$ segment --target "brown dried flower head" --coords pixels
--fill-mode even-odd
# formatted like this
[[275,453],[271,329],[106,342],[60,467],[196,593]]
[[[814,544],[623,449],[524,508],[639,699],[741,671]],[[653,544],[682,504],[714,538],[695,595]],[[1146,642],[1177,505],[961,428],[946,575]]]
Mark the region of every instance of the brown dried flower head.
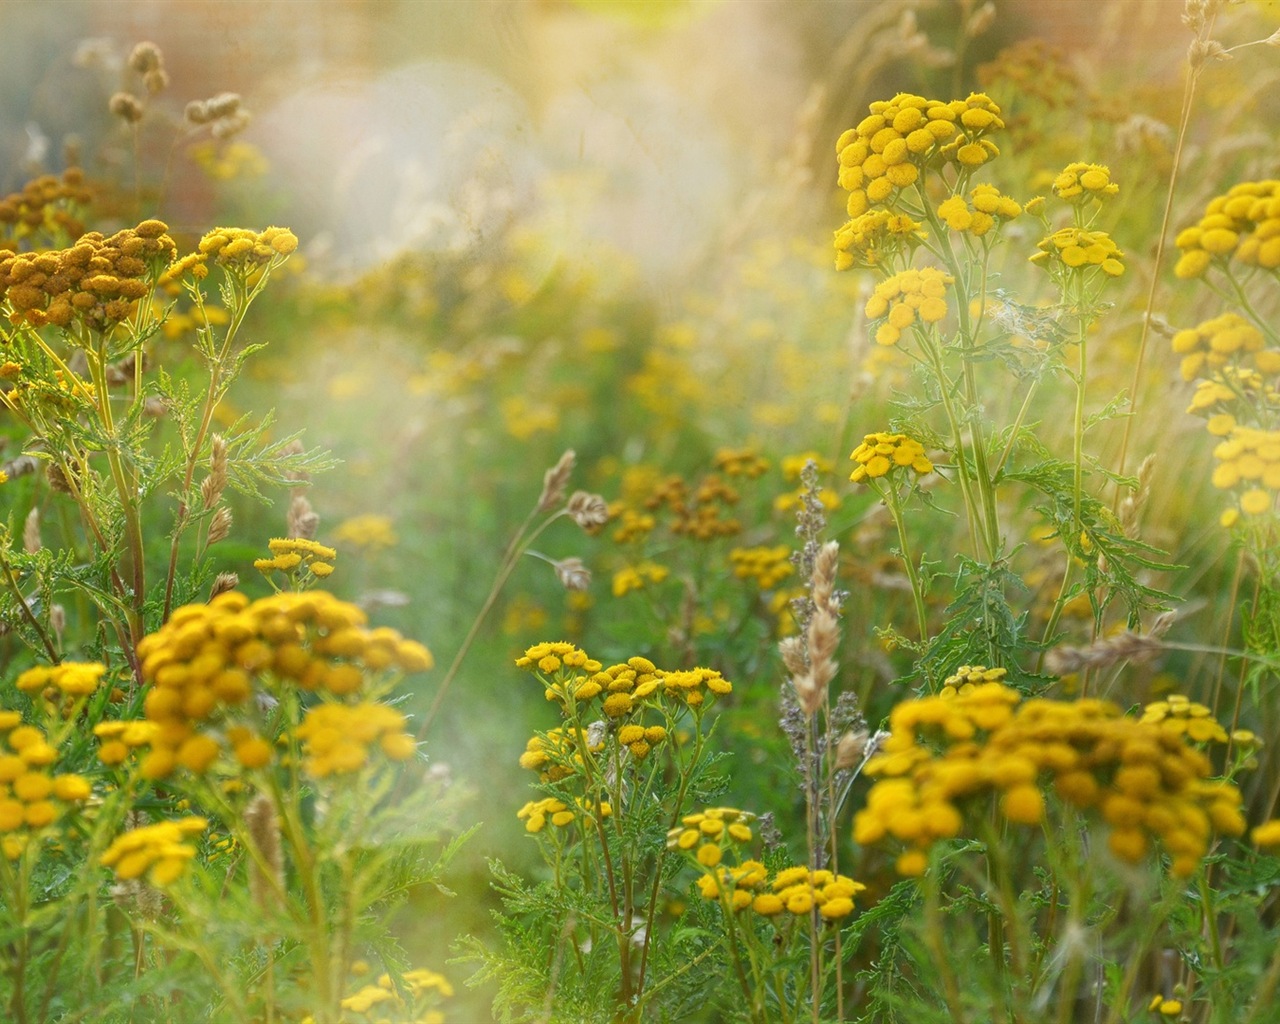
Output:
[[144,110],[142,102],[136,97],[130,93],[121,91],[112,95],[108,103],[109,112],[130,124],[134,124],[141,120]]
[[576,490],[569,499],[566,508],[570,517],[583,529],[590,531],[606,524],[609,519],[609,512],[607,503],[601,495]]
[[568,481],[576,462],[575,452],[570,448],[560,458],[557,463],[544,473],[544,484],[537,506],[537,512],[549,511],[559,505],[563,500]]
[[591,572],[579,557],[571,557],[551,563],[559,581],[567,590],[576,591],[584,591],[588,589],[591,581]]

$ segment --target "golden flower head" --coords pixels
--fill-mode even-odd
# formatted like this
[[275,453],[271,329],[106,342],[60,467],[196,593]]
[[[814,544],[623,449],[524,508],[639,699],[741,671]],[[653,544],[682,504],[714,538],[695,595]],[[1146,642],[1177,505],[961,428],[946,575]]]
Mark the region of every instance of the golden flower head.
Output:
[[926,456],[922,445],[904,434],[880,432],[866,435],[862,443],[852,452],[851,459],[858,463],[849,478],[855,482],[863,482],[885,476],[896,469],[910,468],[919,476],[934,471],[933,463]]

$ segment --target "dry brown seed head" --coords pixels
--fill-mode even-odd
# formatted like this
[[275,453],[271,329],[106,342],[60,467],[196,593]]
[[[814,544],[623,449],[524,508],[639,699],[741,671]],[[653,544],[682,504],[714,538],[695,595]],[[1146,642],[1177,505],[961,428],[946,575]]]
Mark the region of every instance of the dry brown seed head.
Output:
[[143,79],[147,92],[151,95],[155,95],[161,92],[168,86],[170,81],[168,73],[162,68],[156,68],[146,73]]
[[569,497],[566,509],[571,518],[582,528],[589,529],[601,526],[608,522],[609,516],[607,504],[602,496],[578,490]]
[[844,770],[855,767],[859,764],[868,745],[869,734],[865,729],[855,732],[851,731],[844,734],[838,742],[834,767],[836,771]]
[[184,120],[193,125],[204,125],[212,119],[208,109],[206,101],[195,100],[188,103],[184,110]]
[[225,539],[229,535],[233,520],[232,511],[226,506],[221,506],[214,514],[210,522],[207,538],[207,545],[213,545]]
[[804,674],[807,670],[807,664],[804,641],[799,636],[789,636],[780,641],[778,647],[784,666],[790,675],[797,676]]
[[545,472],[543,488],[537,506],[537,512],[546,512],[559,505],[564,499],[565,490],[576,461],[576,456],[573,450],[569,449],[560,458],[556,464]]
[[119,117],[127,123],[134,124],[141,120],[144,112],[142,103],[138,98],[127,92],[117,92],[110,99],[108,105],[109,112],[115,116]]
[[304,495],[293,496],[287,518],[287,538],[314,539],[319,526],[320,518]]
[[226,572],[218,575],[215,579],[210,591],[209,600],[211,601],[221,594],[229,592],[233,590],[238,586],[239,578],[237,574],[232,572]]
[[161,68],[163,60],[161,51],[155,43],[148,41],[142,41],[135,46],[128,59],[128,65],[133,71],[144,75],[154,70]]
[[249,880],[251,897],[256,904],[265,907],[278,903],[284,893],[283,882],[283,859],[279,822],[273,801],[267,794],[259,794],[250,803],[243,813],[249,837],[259,855],[250,858]]
[[586,591],[591,583],[591,572],[579,557],[571,557],[551,563],[559,581],[567,590],[576,591]]
[[43,548],[40,527],[40,516],[38,507],[33,506],[25,518],[23,536],[24,550],[29,553],[34,553]]

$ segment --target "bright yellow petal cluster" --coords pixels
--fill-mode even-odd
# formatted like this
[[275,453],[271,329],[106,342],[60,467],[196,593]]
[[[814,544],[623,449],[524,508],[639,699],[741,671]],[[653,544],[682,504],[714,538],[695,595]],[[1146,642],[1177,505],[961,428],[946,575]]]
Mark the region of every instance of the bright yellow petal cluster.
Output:
[[755,479],[763,475],[769,468],[770,463],[753,448],[742,449],[720,449],[714,456],[715,470],[729,477],[743,477],[749,479]]
[[1265,340],[1260,331],[1238,314],[1226,313],[1201,323],[1195,327],[1175,332],[1171,344],[1174,352],[1183,356],[1180,366],[1181,377],[1187,381],[1206,375],[1205,371],[1217,370],[1245,355],[1259,353],[1262,365],[1271,368],[1263,372],[1280,372],[1280,351],[1267,350],[1264,354]]
[[1091,199],[1099,200],[1116,195],[1119,191],[1119,185],[1111,181],[1109,168],[1100,165],[1078,162],[1068,165],[1054,180],[1052,187],[1055,195],[1064,200],[1075,203],[1080,203]]
[[945,299],[946,287],[954,282],[953,277],[935,268],[926,267],[921,269],[911,268],[894,275],[877,284],[865,307],[865,313],[869,320],[884,319],[876,331],[875,339],[879,345],[894,345],[900,340],[902,332],[918,321],[928,324],[940,322],[948,314]]
[[1000,682],[1007,676],[1007,670],[1003,668],[990,668],[980,665],[962,665],[951,675],[944,680],[944,684],[939,693],[940,697],[947,698],[970,693],[978,686],[990,682]]
[[374,552],[394,547],[399,540],[389,516],[374,514],[365,514],[346,519],[333,531],[333,538],[337,543],[351,546],[361,551]]
[[856,265],[862,267],[876,267],[886,265],[900,252],[914,248],[923,237],[920,224],[907,215],[883,210],[871,210],[851,219],[834,234],[835,264],[836,270],[844,270]]
[[63,662],[55,666],[36,666],[21,673],[16,680],[17,688],[29,694],[37,693],[51,686],[66,696],[83,697],[92,694],[98,687],[106,670],[102,663]]
[[1106,701],[1023,700],[1018,692],[997,682],[985,682],[949,698],[931,697],[899,704],[890,716],[891,735],[864,770],[879,779],[868,794],[866,808],[855,816],[854,840],[865,845],[891,837],[907,846],[897,869],[907,875],[923,873],[933,843],[962,835],[971,799],[984,809],[994,794],[1004,818],[1010,823],[1039,827],[1048,817],[1050,798],[1098,814],[1109,827],[1108,845],[1114,857],[1133,864],[1148,856],[1156,839],[1172,857],[1172,874],[1183,878],[1194,872],[1207,850],[1213,831],[1240,836],[1245,827],[1239,791],[1229,783],[1212,780],[1212,762],[1180,733],[1153,722],[1123,716],[1117,707]]
[[0,712],[0,734],[7,733],[5,746],[0,747],[0,833],[4,833],[2,849],[8,860],[16,859],[30,838],[31,831],[41,830],[61,819],[70,806],[83,803],[91,794],[91,784],[83,776],[71,774],[50,775],[48,769],[58,758],[58,751],[48,743],[45,734],[34,726],[21,724],[21,716],[15,711]]
[[273,557],[254,560],[254,568],[269,577],[272,572],[279,571],[295,577],[302,573],[308,573],[315,577],[323,578],[332,574],[337,553],[335,549],[306,538],[275,538],[268,542]]
[[623,597],[630,593],[641,590],[648,586],[661,583],[669,576],[670,570],[664,566],[647,560],[636,564],[624,566],[613,574],[611,585],[611,591],[614,597]]
[[1212,716],[1211,710],[1205,705],[1192,701],[1184,695],[1174,694],[1162,700],[1149,703],[1144,707],[1140,721],[1159,724],[1163,728],[1197,743],[1209,742],[1228,743],[1227,731]]
[[404,728],[406,719],[398,710],[381,703],[365,701],[354,704],[338,703],[323,703],[309,708],[296,731],[296,736],[303,741],[304,767],[311,776],[319,778],[356,772],[368,765],[370,752],[375,745],[386,758],[395,761],[403,761],[412,757],[416,749],[416,741]]
[[875,206],[891,205],[898,191],[917,182],[926,165],[950,160],[966,168],[978,167],[1000,153],[997,147],[985,137],[987,133],[1004,127],[999,108],[986,94],[973,93],[966,100],[938,101],[902,92],[890,100],[870,103],[870,114],[855,127],[844,132],[836,144],[839,186],[850,193],[846,208],[850,218],[857,218]]
[[290,230],[278,227],[269,227],[261,232],[238,228],[216,228],[203,236],[197,247],[199,253],[213,258],[219,265],[231,270],[249,271],[265,267],[274,261],[279,262],[297,249],[299,240]]
[[1123,253],[1106,232],[1089,230],[1073,227],[1066,227],[1054,232],[1036,244],[1041,251],[1029,258],[1031,262],[1048,266],[1060,265],[1069,271],[1084,270],[1099,266],[1107,276],[1118,277],[1124,273]]
[[[160,630],[144,638],[137,646],[143,678],[149,686],[143,705],[147,720],[159,726],[141,771],[150,779],[165,778],[180,766],[198,774],[207,771],[222,752],[225,739],[242,765],[258,760],[261,747],[255,735],[200,730],[205,722],[219,722],[233,709],[243,709],[244,716],[253,717],[255,685],[267,690],[284,685],[339,698],[354,696],[385,671],[414,672],[428,670],[434,662],[427,648],[386,627],[369,629],[364,611],[321,590],[304,593],[283,592],[253,602],[240,592],[223,593],[208,603],[181,606]],[[242,753],[237,739],[248,745]]]
[[568,727],[556,727],[542,735],[536,735],[527,742],[525,751],[519,759],[519,766],[538,772],[542,783],[558,782],[581,771],[583,765],[579,744],[593,754],[604,749],[604,740],[600,739],[592,744],[585,730],[577,730],[577,735]]
[[188,864],[196,855],[197,850],[186,841],[203,832],[209,823],[202,817],[190,816],[185,818],[144,826],[125,832],[114,840],[101,856],[101,864],[113,868],[117,877],[123,880],[134,879],[149,871],[149,880],[155,886],[162,887],[173,882],[184,873]]
[[714,807],[682,817],[681,824],[671,829],[667,834],[666,846],[670,849],[689,852],[705,868],[712,869],[719,866],[726,850],[752,841],[753,833],[750,824],[757,816],[753,813],[730,807]]
[[1179,233],[1174,242],[1183,253],[1175,266],[1175,275],[1184,279],[1200,277],[1215,263],[1224,270],[1232,259],[1248,267],[1257,267],[1273,272],[1280,268],[1280,180],[1241,182],[1209,202],[1200,221]]
[[[1219,489],[1239,491],[1239,512],[1249,516],[1259,516],[1274,509],[1276,492],[1280,492],[1280,432],[1237,426],[1215,447],[1213,455],[1219,461],[1212,477],[1213,485]],[[1236,510],[1232,509],[1224,514],[1223,525],[1231,525],[1237,520]]]
[[982,237],[991,231],[999,221],[1013,219],[1023,212],[1022,206],[1014,200],[1002,194],[995,186],[988,184],[979,184],[970,191],[968,202],[959,194],[941,202],[937,210],[938,217],[950,228],[955,231],[968,233],[976,237]]
[[904,434],[879,432],[863,436],[864,440],[851,455],[851,459],[858,463],[850,478],[853,482],[862,482],[884,476],[896,469],[909,468],[919,475],[924,475],[934,470],[933,464],[926,456],[922,445]]

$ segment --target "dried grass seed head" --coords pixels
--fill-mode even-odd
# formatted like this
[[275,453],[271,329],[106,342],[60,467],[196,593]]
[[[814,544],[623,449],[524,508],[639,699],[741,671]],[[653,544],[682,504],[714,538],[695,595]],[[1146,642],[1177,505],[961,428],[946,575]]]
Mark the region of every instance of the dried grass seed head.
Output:
[[537,506],[537,512],[546,512],[561,504],[563,500],[568,481],[576,462],[575,450],[570,449],[565,451],[556,464],[545,472],[543,487]]

